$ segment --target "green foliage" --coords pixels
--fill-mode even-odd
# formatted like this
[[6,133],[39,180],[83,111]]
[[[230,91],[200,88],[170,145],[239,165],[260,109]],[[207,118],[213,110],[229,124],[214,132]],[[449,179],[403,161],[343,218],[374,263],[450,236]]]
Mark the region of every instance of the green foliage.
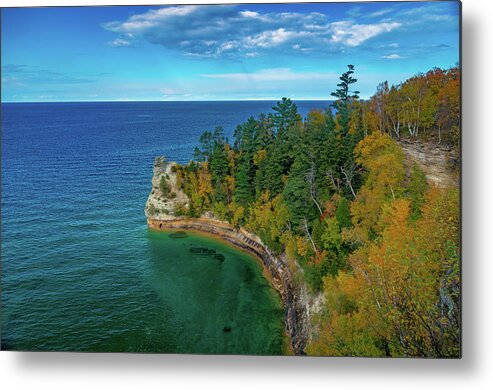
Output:
[[328,266],[327,262],[317,264],[312,262],[305,266],[305,279],[312,292],[318,292],[322,290],[323,284],[323,278],[327,275],[328,271]]
[[167,181],[165,176],[161,176],[160,182],[159,184],[159,188],[162,194],[166,197],[170,194],[171,188],[170,184]]
[[255,188],[253,186],[253,170],[252,159],[250,155],[246,152],[239,158],[237,166],[236,177],[236,189],[234,197],[234,200],[238,203],[244,206],[247,206],[253,201]]
[[301,222],[308,217],[312,217],[313,213],[310,212],[312,208],[312,203],[310,199],[309,187],[306,179],[308,163],[306,154],[299,148],[301,151],[297,154],[293,164],[289,172],[288,179],[282,194],[290,214],[290,219],[294,227],[300,226]]
[[339,88],[334,92],[331,93],[331,96],[335,97],[342,102],[346,102],[351,99],[357,99],[360,91],[350,91],[350,86],[358,81],[356,78],[352,77],[352,74],[354,74],[354,65],[348,65],[348,71],[344,72],[340,78],[341,83],[337,84]]
[[349,125],[352,102],[359,98],[359,91],[350,91],[351,85],[357,82],[357,79],[352,76],[354,73],[354,65],[347,65],[348,69],[340,78],[341,82],[336,85],[340,88],[330,94],[337,99],[333,106],[337,109],[337,120],[343,136],[347,135],[349,131]]
[[410,178],[407,193],[408,198],[411,200],[411,215],[412,219],[417,219],[420,215],[420,210],[423,203],[425,199],[425,194],[428,187],[425,174],[422,170],[417,164],[413,164],[410,174]]
[[327,253],[327,258],[324,260],[327,262],[328,274],[333,276],[337,275],[338,271],[343,268],[344,264],[343,241],[339,224],[336,218],[332,217],[325,220],[325,228],[321,238],[322,240],[322,246]]
[[351,220],[351,216],[349,208],[349,203],[347,199],[343,197],[339,202],[336,210],[335,215],[337,221],[341,229],[344,228],[350,228],[352,225]]
[[222,202],[215,202],[213,205],[213,209],[214,215],[218,218],[222,220],[228,221],[229,219],[228,207]]
[[297,122],[301,120],[301,116],[298,114],[297,107],[291,100],[291,99],[283,97],[281,101],[277,103],[273,110],[275,113],[271,116],[273,123],[276,128],[278,133],[282,136],[284,131],[293,125]]
[[[222,128],[206,132],[200,138],[195,161],[177,169],[177,183],[189,197],[189,207],[179,212],[195,217],[212,210],[216,217],[253,232],[276,254],[284,254],[296,280],[307,283],[312,292],[323,292],[326,300],[318,334],[306,350],[312,354],[355,356],[456,356],[459,352],[460,298],[458,230],[458,195],[456,191],[428,188],[424,172],[415,165],[407,173],[405,169],[403,150],[393,138],[400,138],[404,126],[428,131],[439,124],[445,135],[456,131],[459,103],[456,98],[459,72],[437,70],[415,77],[396,87],[383,82],[369,101],[360,101],[352,89],[355,82],[353,65],[349,65],[332,95],[335,99],[336,115],[330,109],[310,111],[303,122],[292,100],[284,98],[273,107],[273,113],[249,119],[236,127],[232,146],[225,139]],[[422,96],[419,119],[415,103]],[[170,193],[165,180],[162,191]],[[448,133],[444,126],[454,127]]]

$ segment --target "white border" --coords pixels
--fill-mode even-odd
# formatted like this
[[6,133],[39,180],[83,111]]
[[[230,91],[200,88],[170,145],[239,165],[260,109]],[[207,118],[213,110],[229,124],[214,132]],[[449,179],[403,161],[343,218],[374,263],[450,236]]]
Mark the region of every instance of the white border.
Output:
[[[338,389],[455,389],[489,389],[493,385],[492,342],[493,328],[491,300],[493,296],[493,259],[492,252],[493,216],[492,179],[493,134],[491,101],[493,69],[491,43],[493,37],[491,0],[463,0],[463,7],[463,264],[463,360],[345,359],[321,358],[286,358],[235,356],[231,357],[213,356],[107,354],[35,353],[0,352],[0,381],[2,388],[50,389],[142,389],[154,387],[174,389],[249,389],[265,388],[274,389],[295,388],[299,390]],[[91,5],[100,4],[165,4],[171,1],[135,0],[102,1],[80,0],[3,0],[1,6]],[[204,1],[181,0],[174,3],[199,3]]]

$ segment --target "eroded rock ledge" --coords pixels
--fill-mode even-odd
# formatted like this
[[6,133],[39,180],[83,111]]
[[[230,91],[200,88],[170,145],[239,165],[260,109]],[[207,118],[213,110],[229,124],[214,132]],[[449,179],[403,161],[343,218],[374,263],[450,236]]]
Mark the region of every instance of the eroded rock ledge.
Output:
[[437,145],[432,143],[424,143],[417,141],[412,141],[402,140],[398,142],[405,152],[406,163],[409,169],[413,163],[417,163],[424,172],[428,182],[440,188],[455,187],[459,186],[459,180],[458,171],[454,172],[451,166],[455,164],[459,164],[459,158],[451,147]]
[[192,230],[212,234],[225,240],[237,247],[250,252],[260,260],[263,268],[267,272],[272,285],[280,294],[285,311],[285,328],[290,340],[291,348],[296,355],[303,355],[309,336],[309,320],[307,310],[307,303],[308,299],[306,289],[296,286],[293,276],[288,265],[275,256],[271,252],[258,237],[242,229],[236,229],[230,224],[210,218],[189,218],[180,217],[166,220],[148,218],[148,227],[154,230]]

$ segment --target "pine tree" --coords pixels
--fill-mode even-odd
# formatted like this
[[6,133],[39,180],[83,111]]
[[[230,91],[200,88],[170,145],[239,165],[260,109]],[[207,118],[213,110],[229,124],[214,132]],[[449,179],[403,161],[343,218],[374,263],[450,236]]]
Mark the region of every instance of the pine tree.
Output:
[[243,206],[248,206],[253,200],[254,190],[252,180],[253,173],[251,157],[248,153],[244,153],[240,158],[237,165],[236,180],[236,188],[234,196],[234,201]]
[[283,97],[281,101],[279,102],[272,109],[276,112],[271,117],[275,126],[277,130],[278,135],[282,136],[285,130],[295,123],[301,120],[301,117],[298,113],[296,104],[291,101],[291,99]]
[[263,149],[267,149],[271,145],[274,140],[274,136],[273,127],[274,125],[271,119],[263,114],[261,114],[257,121],[257,130],[255,134],[254,145],[256,151]]
[[350,88],[351,84],[358,82],[356,78],[352,77],[352,74],[354,74],[354,65],[347,65],[348,71],[342,74],[340,78],[341,81],[342,82],[336,85],[340,88],[335,91],[331,93],[331,96],[336,97],[338,101],[345,103],[353,99],[358,99],[359,91],[351,91]]
[[297,153],[293,164],[290,170],[287,182],[282,194],[287,207],[290,213],[291,219],[293,226],[298,227],[300,226],[303,219],[311,219],[314,215],[311,209],[313,208],[313,203],[310,197],[310,192],[309,185],[307,181],[308,166],[308,157],[305,150],[302,148],[298,148],[299,152]]
[[343,136],[347,135],[349,128],[349,124],[351,103],[359,98],[359,91],[354,91],[350,90],[352,84],[356,83],[357,79],[351,76],[354,74],[354,65],[348,65],[348,71],[342,74],[340,78],[341,82],[336,86],[340,87],[330,94],[337,99],[333,106],[337,109],[337,122],[341,129]]

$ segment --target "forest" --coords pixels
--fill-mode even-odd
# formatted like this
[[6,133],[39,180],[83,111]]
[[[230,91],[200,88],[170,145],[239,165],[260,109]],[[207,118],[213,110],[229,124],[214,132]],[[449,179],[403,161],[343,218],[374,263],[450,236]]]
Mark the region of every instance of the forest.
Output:
[[[460,356],[460,293],[459,188],[438,188],[427,183],[425,175],[418,165],[405,165],[405,154],[399,142],[403,140],[448,146],[458,154],[460,141],[460,71],[458,66],[447,69],[433,69],[396,85],[380,84],[371,99],[359,99],[354,65],[349,65],[331,95],[334,103],[324,110],[313,110],[302,119],[294,102],[285,97],[274,106],[272,113],[249,119],[236,127],[233,141],[229,142],[221,127],[202,133],[191,163],[174,167],[179,185],[190,199],[188,207],[180,206],[174,214],[198,217],[209,211],[216,217],[253,232],[276,254],[287,261],[298,282],[307,284],[312,294],[324,294],[325,300],[322,314],[313,319],[315,332],[305,352],[312,355],[349,356],[454,357]],[[450,169],[458,171],[458,159],[450,159]]]

